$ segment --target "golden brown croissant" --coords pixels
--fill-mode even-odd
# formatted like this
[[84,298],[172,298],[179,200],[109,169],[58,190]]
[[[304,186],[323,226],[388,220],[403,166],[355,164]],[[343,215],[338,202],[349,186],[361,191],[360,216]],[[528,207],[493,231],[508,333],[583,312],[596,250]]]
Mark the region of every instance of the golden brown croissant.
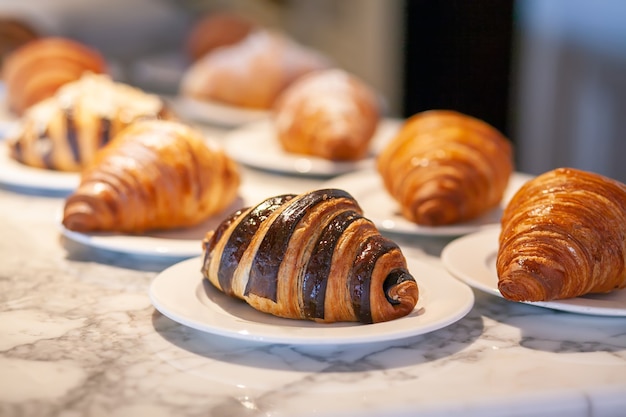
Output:
[[405,122],[399,133],[386,146],[378,157],[377,166],[387,191],[399,203],[403,217],[420,225],[435,226],[446,225],[470,220],[480,216],[499,205],[513,169],[511,144],[500,132],[485,122],[454,111],[434,110],[416,114]]
[[5,57],[19,47],[27,43],[40,37],[40,32],[31,22],[19,16],[3,15],[0,18],[0,68],[2,65]]
[[24,164],[40,168],[67,171],[79,171],[92,160],[96,152],[121,130],[136,120],[148,118],[168,118],[172,117],[161,98],[122,83],[113,82],[107,75],[86,73],[78,80],[67,83],[58,90],[55,95],[40,102],[28,109],[22,118],[19,127],[8,140],[12,158]]
[[2,76],[7,88],[7,100],[9,108],[17,114],[22,115],[25,110],[34,104],[54,94],[58,88],[66,83],[80,78],[85,72],[104,73],[107,69],[105,60],[99,52],[77,41],[60,37],[43,37],[31,41],[18,48],[8,55],[4,61]]
[[329,60],[319,53],[295,42],[281,33],[258,29],[251,32],[247,37],[235,44],[217,49],[207,54],[190,66],[183,76],[180,86],[180,95],[200,100],[208,100],[234,106],[268,110],[282,91],[299,77],[311,71],[329,67]]
[[360,207],[350,194],[338,189],[322,189],[298,195],[282,195],[269,198],[254,206],[237,211],[213,231],[209,231],[203,243],[205,254],[202,273],[214,286],[228,295],[242,299],[257,310],[282,317],[323,322],[354,321],[366,323],[387,321],[407,315],[414,309],[418,299],[418,286],[408,270],[405,258],[397,245],[380,234],[372,222],[363,217]]
[[139,232],[155,229],[167,229],[192,226],[223,210],[236,199],[240,179],[236,164],[218,147],[207,142],[200,133],[182,123],[160,120],[145,120],[134,123],[117,135],[107,146],[100,150],[92,164],[83,171],[78,189],[65,202],[63,224],[67,229],[82,232],[100,231]]
[[274,124],[278,138],[284,150],[293,153],[311,155],[331,160],[360,160],[368,154],[370,143],[379,121],[379,110],[376,96],[369,86],[355,76],[339,69],[329,69],[308,74],[295,81],[280,95],[274,108]]
[[534,178],[521,187],[506,207],[501,220],[501,231],[496,264],[499,290],[505,298],[516,301],[545,301],[575,297],[589,293],[602,293],[626,287],[626,185],[594,173],[568,168],[559,168]]

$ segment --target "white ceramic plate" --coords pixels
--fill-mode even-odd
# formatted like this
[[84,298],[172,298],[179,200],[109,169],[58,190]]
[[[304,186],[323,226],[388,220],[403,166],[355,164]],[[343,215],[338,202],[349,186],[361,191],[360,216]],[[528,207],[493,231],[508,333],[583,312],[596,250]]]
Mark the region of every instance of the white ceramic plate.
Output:
[[12,136],[12,132],[14,132],[19,126],[19,121],[10,119],[9,118],[5,118],[0,115],[0,140],[2,140]]
[[457,236],[470,233],[499,224],[503,208],[513,195],[531,176],[519,173],[514,173],[510,180],[501,205],[483,216],[471,221],[443,226],[426,226],[415,224],[402,216],[397,202],[391,197],[385,189],[379,173],[372,169],[342,175],[323,184],[323,188],[338,188],[347,191],[357,200],[364,211],[365,216],[374,222],[379,229],[401,234],[427,236]]
[[202,253],[201,242],[205,233],[219,222],[210,220],[193,228],[170,231],[165,231],[139,235],[132,235],[109,233],[82,233],[69,230],[61,225],[61,233],[67,238],[88,247],[123,253],[134,256],[147,257],[157,257],[161,259],[171,259],[178,260],[197,256]]
[[[499,226],[490,229],[477,232],[461,237],[449,243],[444,249],[441,256],[444,265],[450,273],[474,288],[497,296],[502,297],[497,287],[498,280],[495,265],[498,247],[498,237],[500,230]],[[528,302],[527,304],[558,310],[589,315],[616,316],[626,317],[626,290],[619,290],[606,294],[594,294],[570,299],[546,302]]]
[[368,157],[359,161],[336,162],[316,157],[289,153],[283,150],[275,134],[272,122],[268,120],[246,125],[226,135],[223,142],[228,153],[240,163],[254,168],[281,173],[321,177],[332,177],[354,171],[374,167],[374,155],[380,150],[382,146],[390,140],[400,127],[402,122],[395,119],[382,119],[371,143],[371,151]]
[[59,224],[62,235],[71,240],[87,247],[121,253],[138,257],[157,257],[161,259],[180,260],[198,256],[202,253],[201,243],[207,231],[215,229],[226,216],[243,206],[244,202],[243,198],[238,198],[232,205],[217,215],[210,218],[195,227],[170,230],[148,232],[135,235],[129,234],[97,232],[87,233],[76,232],[63,227],[61,223],[62,213],[59,213]]
[[182,96],[177,96],[173,97],[165,97],[166,100],[177,115],[182,118],[201,123],[233,128],[268,118],[270,113],[266,110],[261,110],[237,107],[213,101],[206,100],[199,100]]
[[203,331],[233,338],[273,343],[312,344],[331,344],[362,343],[398,339],[431,332],[449,325],[464,317],[473,306],[474,298],[471,289],[442,270],[408,258],[409,269],[416,279],[420,290],[420,298],[414,311],[405,317],[387,322],[366,325],[355,323],[342,323],[322,324],[304,320],[294,320],[277,317],[257,311],[242,301],[225,295],[203,279],[200,270],[202,262],[201,256],[180,262],[166,269],[155,278],[151,284],[149,294],[154,307],[167,317],[186,326]]
[[80,179],[80,174],[31,167],[20,163],[10,157],[8,143],[2,142],[0,145],[0,184],[15,188],[33,192],[39,192],[57,194],[69,194],[78,186]]

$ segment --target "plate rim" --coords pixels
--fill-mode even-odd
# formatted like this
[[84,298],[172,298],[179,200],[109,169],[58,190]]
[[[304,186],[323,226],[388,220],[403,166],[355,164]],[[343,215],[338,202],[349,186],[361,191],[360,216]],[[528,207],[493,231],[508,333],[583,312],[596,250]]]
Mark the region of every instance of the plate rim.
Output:
[[[452,312],[421,329],[411,326],[406,326],[403,332],[388,330],[405,320],[412,324],[423,315],[409,316],[386,322],[367,325],[356,323],[340,323],[340,327],[303,320],[306,326],[298,328],[297,335],[281,335],[277,325],[248,322],[248,329],[225,328],[223,319],[219,328],[208,326],[180,310],[172,309],[171,302],[163,299],[161,291],[172,281],[176,281],[176,287],[179,291],[184,290],[189,291],[183,295],[186,309],[194,307],[206,308],[196,294],[197,286],[203,284],[200,269],[203,256],[199,256],[182,261],[165,269],[152,280],[149,290],[149,297],[154,307],[163,315],[178,323],[197,330],[234,339],[267,343],[275,343],[305,345],[324,345],[329,344],[338,345],[379,342],[406,338],[428,333],[444,328],[460,320],[470,312],[474,305],[475,298],[471,288],[451,275],[443,268],[437,268],[417,259],[407,258],[410,267],[419,264],[419,268],[439,274],[433,285],[423,285],[420,289],[420,298],[427,295],[442,281],[460,297],[459,304]],[[296,320],[276,317],[256,310],[249,306],[243,306],[250,309],[250,314],[270,320],[290,320],[291,324],[299,322]],[[197,267],[198,276],[181,278],[180,273],[193,266]],[[416,309],[427,308],[423,314],[428,314],[428,304],[424,307],[419,300]],[[170,289],[164,293],[169,297],[178,296]],[[378,330],[387,330],[375,334],[370,326],[378,326]],[[233,316],[232,321],[241,324],[241,320]],[[354,328],[358,334],[356,337],[350,335]],[[331,333],[332,335],[314,335],[317,333]],[[259,326],[267,332],[259,331]],[[419,284],[423,279],[416,278]]]
[[[354,161],[332,161],[319,157],[305,155],[291,154],[281,149],[277,139],[272,137],[273,123],[271,119],[260,120],[246,124],[227,133],[223,139],[225,149],[233,159],[244,165],[261,170],[286,174],[324,178],[329,178],[370,168],[374,166],[376,155],[384,142],[390,138],[386,138],[386,130],[399,129],[403,121],[398,118],[381,118],[371,143],[371,154],[362,160]],[[280,164],[274,164],[264,163],[264,158],[257,158],[258,155],[242,151],[249,149],[245,145],[252,141],[256,142],[260,140],[270,145],[269,149],[279,158]]]
[[[156,257],[162,259],[184,259],[197,256],[202,252],[200,243],[202,239],[185,239],[189,244],[180,249],[159,245],[158,243],[164,241],[182,241],[183,239],[168,239],[145,235],[139,235],[136,237],[156,242],[149,248],[143,245],[138,247],[135,240],[134,244],[126,245],[115,244],[121,239],[132,241],[135,236],[125,234],[93,233],[83,233],[70,230],[64,227],[59,221],[58,226],[62,235],[66,238],[90,248],[125,254],[129,256],[152,257]],[[192,241],[197,246],[197,250],[191,250]]]
[[[472,233],[458,238],[448,243],[442,251],[441,258],[443,265],[451,274],[471,287],[504,299],[497,286],[491,286],[469,275],[466,267],[471,264],[473,270],[474,268],[493,277],[492,271],[486,266],[486,259],[495,255],[498,246],[497,237],[500,231],[499,225],[494,227]],[[593,316],[616,317],[626,317],[626,308],[620,309],[576,304],[585,301],[581,296],[569,299],[552,301],[530,302],[518,302],[522,304],[531,305],[554,310]],[[457,252],[467,248],[479,249],[479,253],[474,252],[474,256],[466,258],[470,262],[460,262]]]
[[200,99],[180,94],[164,95],[164,99],[180,117],[200,123],[225,127],[235,128],[269,118],[271,114],[271,109],[259,109],[239,107],[209,99]]
[[0,165],[3,169],[0,170],[0,184],[34,191],[66,193],[68,194],[75,190],[78,186],[80,181],[80,173],[76,172],[65,172],[32,167],[13,160],[9,154],[9,145],[7,140],[0,140]]

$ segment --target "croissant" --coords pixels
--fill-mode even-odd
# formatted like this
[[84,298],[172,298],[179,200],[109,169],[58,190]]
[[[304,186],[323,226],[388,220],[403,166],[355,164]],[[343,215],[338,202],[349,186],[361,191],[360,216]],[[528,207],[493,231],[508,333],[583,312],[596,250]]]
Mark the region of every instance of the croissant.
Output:
[[199,132],[179,122],[160,120],[144,120],[134,123],[122,131],[105,147],[100,150],[92,164],[82,172],[80,186],[65,201],[62,223],[67,229],[80,232],[109,231],[136,233],[154,229],[167,229],[192,226],[223,210],[236,199],[240,179],[236,164],[219,147],[206,141]]
[[135,120],[146,118],[173,118],[161,98],[125,84],[113,82],[108,75],[86,73],[80,79],[63,85],[53,96],[42,101],[29,108],[22,118],[18,129],[14,131],[8,142],[12,158],[26,165],[47,169],[66,171],[79,171],[92,160],[97,150],[107,144],[112,137]]
[[504,298],[516,301],[546,301],[576,297],[590,293],[603,293],[626,287],[626,185],[601,175],[570,168],[559,168],[534,178],[522,186],[505,208],[501,221],[501,229],[496,264],[499,289]]
[[480,216],[499,205],[513,170],[511,143],[501,133],[484,121],[454,111],[432,110],[416,114],[407,120],[398,133],[383,149],[377,160],[377,167],[387,191],[398,202],[403,216],[414,223],[429,226],[441,226],[470,220]]
[[399,247],[392,241],[382,236],[371,222],[362,216],[361,208],[351,195],[339,189],[321,189],[299,195],[289,194],[268,198],[256,205],[235,212],[214,230],[208,232],[203,242],[205,256],[202,268],[203,276],[224,293],[243,300],[259,311],[286,318],[309,320],[325,323],[344,321],[368,323],[387,321],[407,315],[414,309],[418,299],[418,286],[407,268],[406,260]]
[[58,88],[68,82],[79,79],[86,72],[103,73],[107,70],[106,61],[98,51],[84,44],[73,40],[60,37],[42,37],[31,41],[19,47],[9,54],[4,61],[2,77],[6,85],[7,103],[10,109],[18,115],[22,115],[26,109],[45,98],[52,96]]
[[277,32],[259,29],[253,31],[242,40],[232,45],[221,47],[205,55],[190,66],[183,75],[180,85],[180,95],[200,100],[209,100],[232,106],[265,110],[269,110],[280,93],[297,78],[311,71],[329,67],[329,60],[321,54],[300,44]]
[[5,57],[19,47],[27,43],[40,37],[40,30],[31,22],[21,17],[9,15],[0,15],[0,68],[2,65]]
[[339,69],[330,69],[310,73],[296,80],[280,95],[274,108],[274,124],[279,141],[285,151],[300,154],[311,155],[331,160],[359,160],[367,155],[370,143],[379,121],[379,110],[376,96],[369,86],[353,75]]

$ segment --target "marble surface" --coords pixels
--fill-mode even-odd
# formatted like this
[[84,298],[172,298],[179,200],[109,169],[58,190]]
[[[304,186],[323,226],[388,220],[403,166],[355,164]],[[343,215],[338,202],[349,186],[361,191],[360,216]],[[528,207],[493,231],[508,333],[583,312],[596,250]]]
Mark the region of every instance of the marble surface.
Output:
[[[357,345],[304,346],[240,341],[200,332],[171,321],[154,309],[148,296],[149,283],[169,263],[84,247],[61,238],[56,216],[64,199],[0,189],[0,416],[290,416],[477,416],[623,416],[626,411],[626,319],[584,316],[513,303],[476,291],[474,308],[461,320],[443,329],[404,340]],[[266,191],[302,191],[319,185],[319,180],[288,178],[246,170],[245,181],[254,181]],[[442,269],[439,254],[449,240],[442,238],[397,239],[425,262]]]

